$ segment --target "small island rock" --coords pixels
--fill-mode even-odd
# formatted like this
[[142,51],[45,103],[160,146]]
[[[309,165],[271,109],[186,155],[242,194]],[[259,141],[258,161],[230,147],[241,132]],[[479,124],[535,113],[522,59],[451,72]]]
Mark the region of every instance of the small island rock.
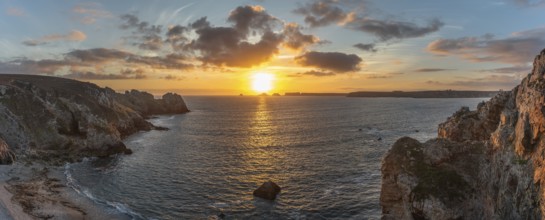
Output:
[[263,183],[260,187],[253,192],[253,194],[254,196],[269,200],[275,200],[278,193],[280,193],[281,189],[277,184],[271,181],[266,181],[268,182]]

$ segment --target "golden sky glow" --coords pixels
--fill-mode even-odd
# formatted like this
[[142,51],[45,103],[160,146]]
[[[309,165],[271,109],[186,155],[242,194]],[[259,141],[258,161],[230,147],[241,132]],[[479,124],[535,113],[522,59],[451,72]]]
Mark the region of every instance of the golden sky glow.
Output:
[[273,88],[274,79],[274,75],[267,73],[259,72],[261,73],[256,73],[252,75],[252,88],[255,92],[264,93],[271,91]]
[[[0,25],[5,31],[0,36],[0,73],[42,74],[88,81],[120,91],[131,89],[147,90],[155,94],[178,92],[185,95],[226,95],[297,92],[335,92],[344,93],[356,91],[429,90],[455,89],[460,90],[484,90],[511,89],[530,71],[533,58],[545,45],[545,32],[543,8],[539,1],[485,1],[463,0],[453,2],[432,0],[410,1],[361,1],[341,0],[251,1],[236,0],[164,1],[132,0],[129,8],[124,1],[73,2],[67,3],[27,0],[0,2]],[[270,74],[271,78],[262,76],[257,73]]]

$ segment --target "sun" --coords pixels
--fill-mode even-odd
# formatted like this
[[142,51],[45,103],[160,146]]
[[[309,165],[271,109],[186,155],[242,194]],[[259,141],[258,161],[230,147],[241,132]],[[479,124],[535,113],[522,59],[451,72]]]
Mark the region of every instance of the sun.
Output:
[[273,87],[274,75],[269,73],[264,73],[260,72],[262,73],[256,73],[252,75],[252,89],[256,92],[263,93],[268,92],[273,89]]

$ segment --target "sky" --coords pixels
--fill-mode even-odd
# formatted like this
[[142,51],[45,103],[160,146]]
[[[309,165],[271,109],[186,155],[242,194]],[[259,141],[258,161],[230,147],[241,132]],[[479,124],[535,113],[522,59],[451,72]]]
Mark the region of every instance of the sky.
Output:
[[510,90],[531,71],[533,59],[545,46],[545,0],[269,0],[191,0],[74,1],[62,0],[0,0],[0,73],[37,74],[56,76],[91,82],[118,90],[139,89],[158,94],[171,91],[189,95],[222,95],[257,94],[261,92],[254,88],[257,81],[266,79],[272,88],[267,93],[303,92],[404,91],[427,90]]

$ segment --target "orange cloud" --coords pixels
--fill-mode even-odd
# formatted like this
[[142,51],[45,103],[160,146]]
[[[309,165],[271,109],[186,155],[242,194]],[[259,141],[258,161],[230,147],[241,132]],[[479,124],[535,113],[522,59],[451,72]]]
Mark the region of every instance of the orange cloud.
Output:
[[29,46],[34,46],[43,45],[51,42],[58,41],[68,41],[79,42],[83,41],[88,37],[82,32],[77,30],[73,30],[69,33],[65,34],[57,34],[47,35],[42,37],[38,39],[23,41],[23,44]]

